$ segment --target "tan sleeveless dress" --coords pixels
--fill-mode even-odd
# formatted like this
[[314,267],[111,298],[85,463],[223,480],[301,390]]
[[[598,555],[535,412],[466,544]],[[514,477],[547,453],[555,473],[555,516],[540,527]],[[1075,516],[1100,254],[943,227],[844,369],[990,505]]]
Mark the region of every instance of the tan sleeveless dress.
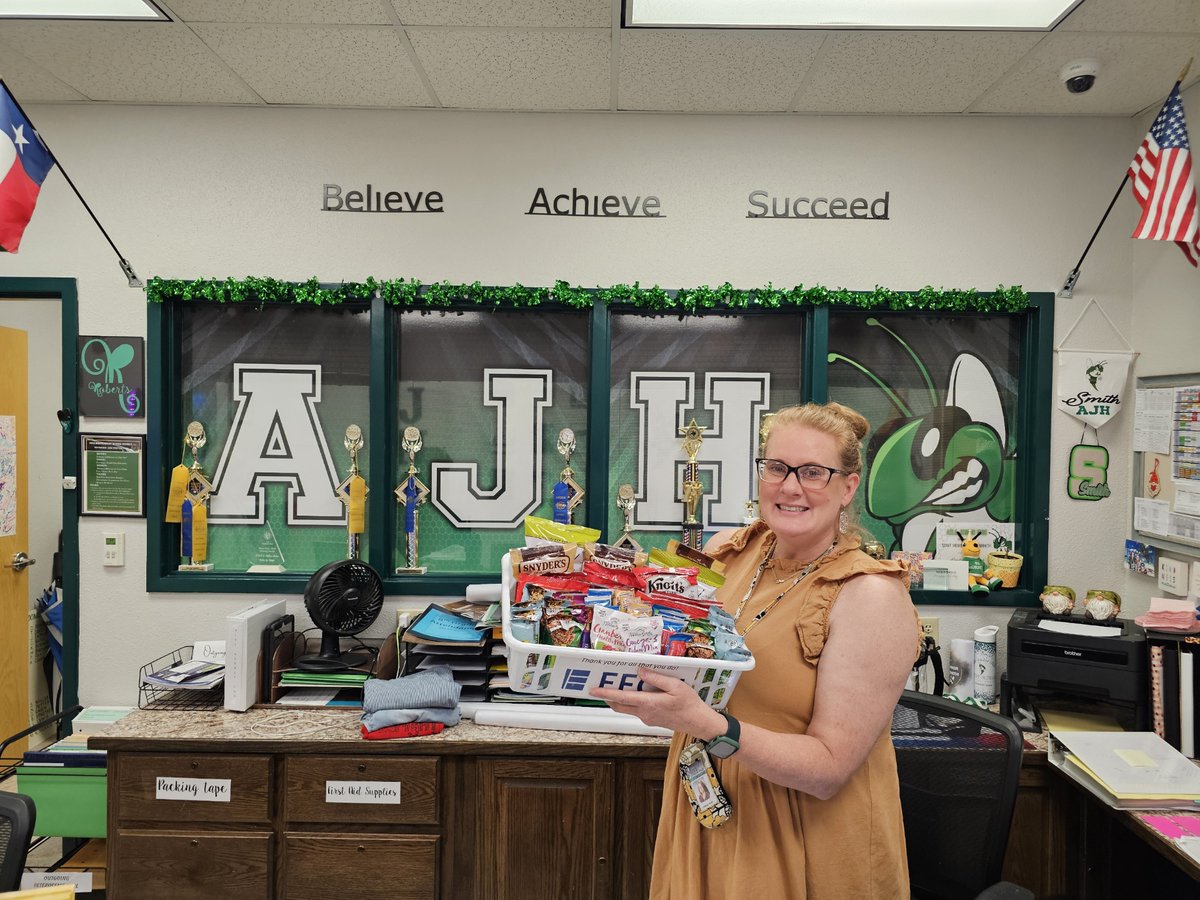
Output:
[[[667,761],[662,810],[655,849],[650,900],[880,900],[910,896],[895,757],[889,734],[885,729],[862,766],[832,799],[823,800],[764,780],[737,764],[737,757],[712,761],[733,807],[733,819],[717,829],[706,829],[696,820],[682,790],[676,761],[689,736],[675,734]],[[902,563],[871,559],[852,538],[838,547],[749,634],[747,642],[758,664],[740,678],[727,710],[739,720],[781,733],[804,733],[812,717],[819,662],[828,632],[829,615],[844,581],[859,574],[884,573],[908,580]],[[770,532],[761,521],[738,531],[713,554],[727,563],[726,582],[718,595],[727,611],[734,612],[762,559]],[[741,628],[783,589],[776,580],[803,567],[793,561],[776,560],[766,569],[743,614]],[[920,633],[913,607],[914,659]]]

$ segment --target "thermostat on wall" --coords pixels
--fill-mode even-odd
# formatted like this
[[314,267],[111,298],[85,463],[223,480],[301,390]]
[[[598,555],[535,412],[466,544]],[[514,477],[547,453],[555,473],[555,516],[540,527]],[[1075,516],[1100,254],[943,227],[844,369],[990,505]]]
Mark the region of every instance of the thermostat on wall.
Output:
[[124,566],[124,533],[103,533],[103,565],[107,567],[119,567]]

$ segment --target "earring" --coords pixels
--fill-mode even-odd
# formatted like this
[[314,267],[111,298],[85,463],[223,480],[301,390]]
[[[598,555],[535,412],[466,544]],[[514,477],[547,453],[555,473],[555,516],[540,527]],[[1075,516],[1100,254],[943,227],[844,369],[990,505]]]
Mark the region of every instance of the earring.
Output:
[[849,519],[845,508],[842,508],[839,516],[839,532],[846,532],[849,527]]

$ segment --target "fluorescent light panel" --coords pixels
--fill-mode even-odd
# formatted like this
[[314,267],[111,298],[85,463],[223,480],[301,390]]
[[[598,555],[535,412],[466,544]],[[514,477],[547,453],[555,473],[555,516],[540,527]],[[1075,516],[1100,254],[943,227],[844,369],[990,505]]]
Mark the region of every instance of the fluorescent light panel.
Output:
[[1081,0],[626,0],[628,17],[626,24],[633,27],[793,28],[834,29],[1049,29]]
[[150,0],[0,0],[0,18],[75,19],[136,19],[169,20]]

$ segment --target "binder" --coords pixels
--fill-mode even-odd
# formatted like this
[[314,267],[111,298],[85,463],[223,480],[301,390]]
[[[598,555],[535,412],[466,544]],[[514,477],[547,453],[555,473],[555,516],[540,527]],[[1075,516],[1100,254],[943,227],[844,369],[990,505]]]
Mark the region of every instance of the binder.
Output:
[[228,616],[226,620],[226,672],[224,705],[227,710],[244,711],[250,708],[259,696],[259,683],[261,675],[260,659],[263,630],[286,613],[286,603],[282,600],[264,600]]

